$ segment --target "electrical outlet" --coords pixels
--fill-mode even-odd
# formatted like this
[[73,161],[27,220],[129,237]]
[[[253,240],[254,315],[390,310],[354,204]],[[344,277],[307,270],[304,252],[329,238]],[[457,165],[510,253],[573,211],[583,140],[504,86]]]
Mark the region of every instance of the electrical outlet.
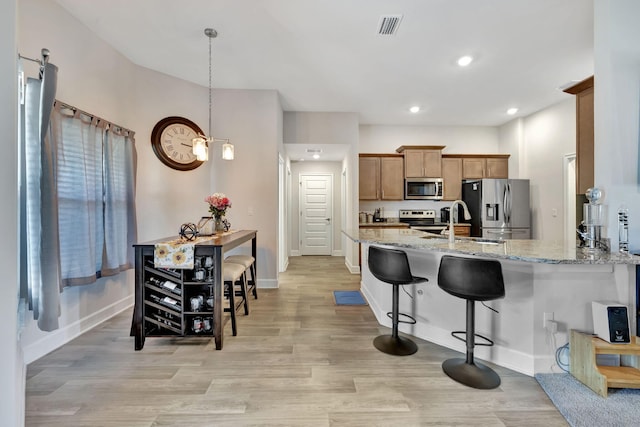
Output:
[[548,324],[548,321],[553,321],[554,319],[554,313],[552,312],[544,312],[543,315],[543,328],[546,328]]
[[558,329],[558,325],[556,321],[550,320],[547,322],[546,329],[552,334],[556,334]]

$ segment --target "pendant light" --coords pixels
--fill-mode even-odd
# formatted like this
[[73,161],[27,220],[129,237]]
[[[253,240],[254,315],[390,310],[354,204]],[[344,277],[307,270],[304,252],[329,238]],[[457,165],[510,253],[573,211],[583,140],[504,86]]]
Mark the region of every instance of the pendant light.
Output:
[[209,129],[209,136],[200,135],[192,140],[192,147],[193,153],[199,161],[207,161],[209,144],[212,144],[216,141],[223,142],[222,149],[222,158],[225,160],[234,160],[234,147],[229,141],[229,139],[218,139],[213,137],[211,129],[212,115],[212,39],[217,37],[217,30],[210,28],[205,28],[204,33],[209,39]]

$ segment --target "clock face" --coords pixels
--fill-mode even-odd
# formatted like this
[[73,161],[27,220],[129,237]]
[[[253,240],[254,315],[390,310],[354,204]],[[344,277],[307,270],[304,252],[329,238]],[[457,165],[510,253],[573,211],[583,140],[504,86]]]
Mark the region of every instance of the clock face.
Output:
[[187,119],[180,117],[172,116],[161,120],[157,123],[152,132],[151,138],[152,148],[159,159],[165,164],[171,168],[184,171],[195,169],[204,162],[198,161],[192,151],[192,140],[203,133],[196,124]]

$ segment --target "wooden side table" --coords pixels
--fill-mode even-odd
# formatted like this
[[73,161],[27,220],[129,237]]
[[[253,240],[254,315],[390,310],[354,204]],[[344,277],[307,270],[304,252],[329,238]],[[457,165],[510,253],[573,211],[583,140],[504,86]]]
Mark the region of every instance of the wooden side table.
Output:
[[[640,388],[640,341],[637,336],[632,336],[629,344],[611,344],[595,336],[571,329],[570,342],[570,374],[602,397],[607,397],[608,388]],[[620,355],[620,366],[607,366],[597,365],[595,357],[599,354],[607,354]]]

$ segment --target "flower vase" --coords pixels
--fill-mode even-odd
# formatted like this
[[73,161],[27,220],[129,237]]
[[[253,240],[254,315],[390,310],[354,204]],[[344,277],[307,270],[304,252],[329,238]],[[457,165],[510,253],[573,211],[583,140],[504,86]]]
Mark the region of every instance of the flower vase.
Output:
[[214,216],[214,233],[216,234],[220,234],[224,232],[225,231],[224,226],[222,219],[222,216]]

